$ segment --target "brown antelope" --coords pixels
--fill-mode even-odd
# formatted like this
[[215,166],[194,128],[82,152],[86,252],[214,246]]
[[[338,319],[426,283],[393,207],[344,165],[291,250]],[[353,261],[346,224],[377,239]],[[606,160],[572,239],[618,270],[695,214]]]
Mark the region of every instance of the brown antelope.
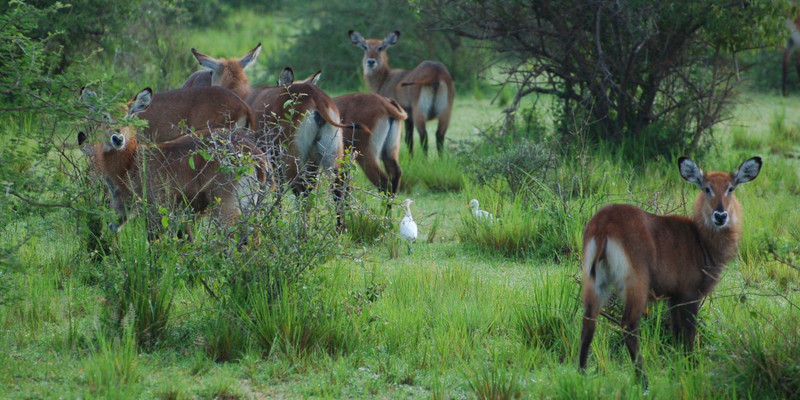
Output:
[[442,63],[434,61],[424,61],[412,70],[394,69],[389,66],[386,50],[397,43],[400,35],[399,31],[390,32],[384,39],[364,39],[360,33],[350,30],[348,34],[351,42],[364,50],[363,63],[363,73],[364,79],[371,92],[394,99],[404,108],[410,118],[406,119],[405,128],[405,138],[409,151],[413,156],[413,132],[414,126],[418,130],[423,151],[427,154],[428,147],[427,138],[426,121],[438,118],[436,137],[437,150],[441,154],[447,129],[449,124],[455,91],[452,79],[447,69]]
[[[333,99],[339,109],[343,125],[343,136],[345,147],[356,149],[356,160],[369,180],[381,191],[388,191],[393,198],[399,188],[402,171],[399,165],[400,122],[408,117],[403,109],[395,100],[374,94],[359,93],[340,96]],[[281,86],[296,83],[292,70],[288,68],[282,72],[278,82]],[[321,70],[300,82],[317,85],[321,76]],[[380,167],[380,160],[384,161],[385,173]]]
[[[388,191],[393,198],[400,186],[400,178],[403,174],[398,158],[400,151],[400,121],[405,120],[408,116],[401,106],[394,100],[373,93],[354,93],[332,98],[338,108],[344,125],[342,129],[345,148],[354,148],[356,152],[356,160],[369,181],[381,191]],[[278,84],[285,85],[296,83],[291,69],[287,68],[281,74]],[[318,71],[301,82],[317,85],[323,71]],[[381,171],[380,163],[382,159],[387,172]]]
[[[329,96],[315,85],[308,83],[295,83],[288,85],[251,87],[244,70],[254,62],[261,49],[260,44],[240,59],[216,59],[192,49],[193,54],[200,65],[210,69],[212,73],[211,81],[213,85],[220,85],[234,92],[246,101],[256,115],[256,134],[259,145],[272,148],[279,144],[287,148],[287,153],[281,157],[284,177],[293,184],[295,193],[306,192],[308,181],[304,175],[314,178],[317,168],[336,173],[339,168],[339,161],[343,156],[343,146],[339,110]],[[343,197],[342,188],[336,187],[337,200]]]
[[241,99],[229,90],[218,87],[193,87],[152,94],[152,91],[142,92],[129,101],[129,107],[142,97],[148,97],[149,108],[138,113],[138,117],[149,122],[147,127],[141,132],[152,141],[159,142],[171,140],[187,133],[189,130],[180,130],[181,124],[185,124],[185,128],[198,130],[220,128],[231,128],[235,126],[255,128],[255,118],[249,106]]
[[595,331],[598,315],[613,288],[624,303],[622,322],[624,341],[638,372],[646,387],[647,379],[642,369],[638,335],[639,320],[645,309],[648,296],[667,298],[670,306],[672,333],[676,339],[682,340],[687,351],[692,351],[696,334],[696,318],[701,302],[714,288],[726,263],[736,255],[742,228],[741,208],[734,194],[736,186],[754,180],[760,172],[762,161],[760,157],[754,157],[744,162],[735,173],[715,172],[705,173],[691,160],[682,156],[678,161],[680,175],[686,180],[697,185],[701,191],[695,199],[693,217],[653,215],[631,205],[614,204],[603,207],[589,221],[584,232],[583,247],[583,303],[585,308],[582,325],[579,367],[585,369],[590,346]]
[[[241,212],[236,193],[242,189],[234,177],[220,171],[220,161],[213,157],[208,160],[196,153],[212,144],[229,147],[235,153],[250,153],[256,161],[257,180],[264,185],[269,170],[265,155],[254,143],[235,132],[223,138],[218,138],[214,133],[207,133],[205,139],[196,136],[186,135],[170,141],[146,145],[138,143],[136,130],[128,125],[113,131],[106,128],[101,142],[93,145],[84,144],[87,138],[81,131],[78,136],[78,141],[104,179],[111,194],[111,206],[118,214],[119,220],[108,225],[116,233],[127,219],[129,210],[135,198],[146,198],[150,203],[174,206],[187,202],[195,212],[202,212],[217,200],[220,204],[216,211],[224,224],[230,224]],[[129,110],[127,116],[131,117],[145,111],[151,105],[149,96],[137,96],[137,100]],[[152,92],[147,88],[139,94]],[[153,215],[147,215],[151,220]]]
[[797,50],[800,46],[800,14],[793,19],[786,18],[786,25],[790,32],[790,36],[787,40],[787,44],[783,51],[782,64],[782,92],[783,96],[787,96],[787,83],[789,72],[789,67],[790,59],[793,53],[797,52],[795,60],[795,67],[799,78],[800,76],[800,51]]
[[[343,135],[345,146],[354,148],[357,152],[356,160],[369,180],[381,191],[388,191],[393,198],[399,188],[402,172],[398,160],[400,144],[400,123],[407,118],[407,114],[395,100],[374,94],[359,93],[340,96],[333,99],[340,111],[343,124]],[[379,167],[382,159],[386,172]]]

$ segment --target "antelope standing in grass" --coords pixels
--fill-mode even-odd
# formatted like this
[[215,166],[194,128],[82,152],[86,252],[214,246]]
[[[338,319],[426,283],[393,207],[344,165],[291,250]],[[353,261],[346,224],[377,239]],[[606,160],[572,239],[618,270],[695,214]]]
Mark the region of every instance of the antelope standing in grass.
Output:
[[[289,85],[251,87],[244,71],[256,60],[261,48],[260,44],[240,59],[216,59],[192,49],[193,54],[200,65],[212,71],[211,84],[225,87],[243,98],[255,113],[257,138],[260,145],[268,146],[278,144],[285,146],[288,150],[282,161],[285,178],[292,182],[296,193],[305,192],[308,180],[299,175],[307,174],[314,178],[317,168],[337,173],[339,167],[338,163],[343,155],[343,146],[339,111],[330,97],[315,85],[308,83],[296,83]],[[341,188],[337,188],[337,199],[342,198]],[[278,126],[282,129],[271,129]]]
[[[145,198],[153,205],[180,206],[186,201],[195,212],[202,212],[219,200],[219,206],[215,211],[221,218],[223,224],[229,225],[241,212],[237,196],[241,189],[235,177],[220,171],[220,161],[214,158],[208,160],[196,153],[213,143],[226,147],[233,152],[250,154],[256,163],[255,168],[258,182],[265,184],[269,169],[265,155],[252,141],[234,132],[217,143],[217,138],[214,133],[206,133],[205,138],[187,135],[165,142],[147,145],[138,143],[136,130],[128,125],[113,131],[106,129],[100,143],[85,144],[86,136],[81,132],[78,136],[78,141],[105,181],[111,194],[111,205],[119,217],[118,221],[108,225],[114,232],[118,231],[127,219],[135,198]],[[146,111],[151,105],[151,91],[148,87],[137,95],[129,108],[127,116],[131,117]],[[156,215],[148,215],[149,221]]]
[[442,63],[434,61],[424,61],[412,70],[396,69],[389,66],[386,50],[398,42],[400,35],[399,31],[390,32],[384,39],[364,39],[360,33],[350,30],[348,35],[351,42],[364,50],[363,63],[363,73],[364,79],[371,92],[396,100],[405,110],[409,117],[405,124],[405,138],[409,151],[413,156],[413,132],[414,126],[419,131],[420,141],[423,151],[427,154],[428,147],[426,121],[439,118],[436,134],[436,144],[439,154],[443,151],[444,139],[449,124],[455,92],[452,79],[447,69]]
[[624,303],[622,322],[624,340],[637,372],[647,387],[647,378],[642,369],[638,332],[640,318],[645,309],[648,297],[667,298],[670,306],[672,332],[675,338],[682,341],[687,351],[692,351],[696,334],[696,320],[701,301],[712,291],[727,263],[736,255],[742,228],[741,208],[734,194],[736,187],[757,178],[762,164],[761,158],[754,157],[744,162],[735,173],[715,172],[704,173],[693,161],[683,157],[677,162],[682,178],[700,187],[701,192],[696,197],[692,218],[680,216],[661,216],[648,213],[634,206],[617,204],[605,206],[592,217],[585,228],[583,243],[583,304],[585,309],[582,324],[579,368],[585,369],[598,315],[613,288]]
[[795,62],[794,62],[798,77],[800,77],[800,51],[797,50],[800,48],[800,14],[791,19],[787,18],[786,20],[786,24],[790,34],[786,46],[783,51],[782,64],[782,92],[783,96],[787,96],[787,84],[789,72],[789,64],[793,53],[796,53]]

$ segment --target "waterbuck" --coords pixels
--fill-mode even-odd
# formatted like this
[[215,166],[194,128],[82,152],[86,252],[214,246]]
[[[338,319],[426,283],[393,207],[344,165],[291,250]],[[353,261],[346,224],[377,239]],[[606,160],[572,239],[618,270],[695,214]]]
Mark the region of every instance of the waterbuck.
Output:
[[409,151],[413,156],[413,132],[414,126],[418,130],[423,151],[427,154],[428,149],[426,121],[439,118],[436,134],[436,144],[439,154],[443,151],[444,139],[449,124],[455,92],[452,79],[447,69],[442,63],[435,61],[424,61],[412,70],[396,69],[389,66],[386,50],[398,42],[400,35],[399,31],[390,32],[384,39],[364,39],[360,33],[350,30],[348,34],[350,41],[356,46],[364,50],[363,61],[363,73],[364,79],[371,92],[396,100],[405,110],[409,117],[405,124],[405,138]]
[[701,300],[713,290],[726,264],[736,255],[742,228],[741,208],[734,194],[737,185],[756,179],[763,164],[760,157],[749,158],[734,173],[718,172],[705,173],[690,159],[682,157],[678,160],[679,174],[686,180],[698,186],[701,191],[696,197],[692,217],[654,215],[631,205],[614,204],[603,207],[590,220],[585,228],[583,242],[583,297],[584,313],[582,324],[579,367],[584,370],[600,310],[606,303],[613,288],[624,303],[621,325],[624,331],[624,340],[633,362],[646,388],[647,378],[643,371],[638,338],[639,321],[650,296],[669,299],[672,334],[683,342],[687,351],[692,351],[696,334],[696,320]]

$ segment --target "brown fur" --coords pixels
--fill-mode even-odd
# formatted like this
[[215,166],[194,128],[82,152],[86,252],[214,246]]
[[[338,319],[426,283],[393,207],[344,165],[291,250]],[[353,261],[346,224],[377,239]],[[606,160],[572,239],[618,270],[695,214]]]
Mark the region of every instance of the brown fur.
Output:
[[201,70],[197,71],[190,75],[181,87],[181,88],[202,87],[208,87],[212,86],[211,81],[213,72],[209,70]]
[[[138,143],[135,130],[130,127],[124,127],[117,132],[106,132],[102,141],[93,145],[87,152],[91,157],[95,168],[105,180],[111,194],[111,206],[119,216],[119,223],[110,225],[115,231],[125,222],[136,198],[146,198],[152,205],[162,205],[174,208],[187,202],[196,213],[204,212],[218,197],[221,203],[216,211],[224,224],[230,224],[241,213],[236,195],[237,180],[222,172],[219,163],[213,158],[207,161],[195,152],[206,147],[214,134],[205,132],[206,139],[188,135],[166,142],[144,145]],[[266,183],[269,170],[265,155],[249,140],[234,132],[230,137],[225,137],[223,146],[230,146],[233,151],[249,153],[257,160],[256,170],[258,181],[262,184]],[[124,138],[124,146],[118,149],[112,145],[112,139]],[[149,215],[150,225],[158,223],[152,220],[156,215]],[[84,135],[79,135],[79,144],[83,144]],[[194,169],[190,165],[190,157],[193,161]],[[145,184],[148,192],[143,193]]]
[[[648,213],[634,206],[618,204],[605,206],[594,215],[588,223],[584,232],[584,272],[583,295],[584,312],[579,363],[580,368],[585,368],[589,350],[599,313],[607,298],[611,287],[616,286],[625,305],[622,318],[625,342],[638,372],[646,382],[639,353],[638,324],[649,298],[667,298],[670,305],[673,336],[683,342],[687,351],[692,349],[696,334],[696,317],[702,299],[712,291],[726,265],[736,254],[742,229],[741,208],[731,188],[755,178],[760,170],[761,158],[750,159],[740,167],[741,175],[719,172],[702,173],[699,168],[687,170],[696,173],[688,178],[684,171],[684,164],[693,162],[682,158],[679,163],[683,177],[704,188],[696,198],[692,218],[677,216],[661,216]],[[727,223],[721,227],[714,223],[715,214],[725,213]],[[622,254],[610,254],[613,245],[620,245]],[[757,162],[758,168],[752,171]]]
[[[281,162],[284,177],[292,182],[296,193],[306,192],[308,181],[314,178],[317,168],[337,172],[339,168],[338,164],[343,155],[343,143],[341,137],[339,110],[329,96],[315,85],[307,83],[295,83],[290,85],[250,87],[245,70],[256,58],[260,50],[260,44],[241,59],[216,59],[192,49],[193,54],[199,63],[213,71],[212,84],[222,86],[236,93],[247,102],[255,114],[256,120],[256,139],[260,146],[266,146],[280,144],[289,150]],[[309,118],[313,118],[317,126],[314,132],[302,132],[313,137],[297,137],[301,123],[309,124]],[[343,197],[342,188],[337,188],[337,200]],[[307,174],[310,179],[299,176]]]
[[[389,64],[386,50],[399,40],[399,32],[395,31],[383,39],[365,39],[357,32],[350,30],[348,35],[352,43],[364,50],[362,66],[364,70],[364,79],[371,92],[396,100],[405,110],[410,118],[406,120],[406,134],[405,138],[409,151],[413,156],[413,132],[414,126],[418,130],[423,151],[427,154],[428,145],[427,140],[427,132],[425,124],[428,120],[439,119],[436,134],[436,143],[438,152],[442,152],[446,132],[449,124],[455,92],[452,78],[447,69],[442,63],[434,61],[423,61],[416,67],[410,70],[391,68]],[[419,100],[422,90],[426,88],[432,89],[434,93],[439,92],[441,83],[447,87],[447,103],[445,108],[438,113],[432,107],[427,110],[421,109]],[[375,68],[366,68],[367,62],[374,59]]]
[[[343,135],[345,146],[354,148],[357,152],[356,160],[370,181],[381,191],[388,191],[393,197],[399,188],[402,172],[398,160],[400,143],[399,124],[407,118],[407,114],[396,101],[374,94],[359,93],[340,96],[333,99],[340,111],[343,124]],[[386,172],[382,171],[379,164],[382,159]],[[374,137],[379,128],[384,130],[379,132],[378,140]],[[380,139],[383,143],[374,143]]]
[[[169,141],[187,133],[189,129],[200,130],[209,128],[231,128],[238,123],[251,128],[255,126],[255,120],[252,112],[247,104],[230,91],[220,87],[193,87],[152,94],[151,107],[145,111],[138,114],[140,118],[148,121],[148,127],[142,131],[147,138],[155,142]],[[188,130],[177,129],[182,121]],[[129,107],[135,98],[129,100]]]

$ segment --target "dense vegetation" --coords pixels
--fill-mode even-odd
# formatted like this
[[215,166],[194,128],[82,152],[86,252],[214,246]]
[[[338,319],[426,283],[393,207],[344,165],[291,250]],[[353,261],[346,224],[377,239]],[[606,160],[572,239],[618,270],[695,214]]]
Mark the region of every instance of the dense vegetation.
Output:
[[[612,304],[598,328],[587,375],[577,372],[581,243],[584,224],[600,206],[613,202],[633,203],[650,212],[688,214],[697,189],[679,178],[675,162],[697,126],[675,130],[684,115],[646,128],[678,147],[654,150],[654,142],[626,136],[598,141],[597,124],[584,118],[593,108],[570,114],[557,93],[522,96],[530,88],[500,70],[515,65],[487,38],[463,38],[454,30],[429,29],[432,16],[462,18],[477,4],[489,14],[512,2],[453,2],[452,15],[430,12],[442,2],[342,1],[276,2],[253,7],[248,1],[137,0],[110,4],[88,0],[69,4],[11,1],[0,8],[0,236],[0,386],[7,397],[161,398],[368,397],[457,398],[639,398],[643,395],[621,341],[618,303]],[[327,181],[305,199],[296,198],[284,187],[272,193],[233,227],[220,226],[211,218],[194,219],[182,210],[155,209],[162,234],[151,242],[143,212],[116,235],[105,227],[112,217],[104,184],[98,181],[76,143],[77,131],[93,134],[108,113],[118,118],[120,105],[147,85],[158,91],[176,87],[196,68],[189,47],[220,57],[241,56],[260,41],[265,49],[249,74],[256,83],[273,82],[282,66],[292,65],[299,77],[323,68],[322,87],[335,94],[360,90],[361,53],[345,37],[350,28],[374,38],[396,29],[404,32],[400,43],[389,51],[393,67],[410,67],[423,59],[441,59],[454,75],[458,92],[445,155],[427,158],[400,153],[404,177],[398,201],[410,196],[421,235],[409,256],[396,231],[402,213],[355,171],[345,219],[348,231],[338,234]],[[742,82],[755,82],[759,92],[745,85],[738,104],[726,102],[731,118],[704,138],[706,150],[691,154],[704,169],[731,170],[754,154],[765,158],[761,177],[737,191],[746,215],[741,250],[701,309],[698,349],[688,356],[669,340],[667,305],[653,302],[642,326],[642,350],[654,398],[797,397],[800,393],[800,206],[800,120],[789,111],[800,107],[797,97],[777,98],[777,87],[758,83],[780,80],[775,50],[766,49],[743,56]],[[780,9],[766,10],[763,2],[721,7],[711,1],[691,4],[691,10],[712,7],[712,30],[701,33],[702,46],[684,48],[690,79],[672,83],[678,91],[715,68],[707,56],[720,46],[706,35],[730,31],[744,12],[780,22]],[[741,31],[745,43],[772,43],[782,34],[775,26],[752,25]],[[497,218],[491,225],[475,220],[466,206],[473,197]],[[556,90],[592,93],[592,87],[547,81]],[[685,3],[678,1],[647,8],[652,18]],[[175,232],[190,225],[195,240],[181,240]],[[84,85],[99,93],[92,101],[78,96]],[[646,31],[650,25],[636,16],[616,14],[637,21],[634,28]],[[626,98],[625,92],[607,92],[611,98]],[[491,86],[510,77],[504,88]],[[632,10],[640,2],[622,2]]]

